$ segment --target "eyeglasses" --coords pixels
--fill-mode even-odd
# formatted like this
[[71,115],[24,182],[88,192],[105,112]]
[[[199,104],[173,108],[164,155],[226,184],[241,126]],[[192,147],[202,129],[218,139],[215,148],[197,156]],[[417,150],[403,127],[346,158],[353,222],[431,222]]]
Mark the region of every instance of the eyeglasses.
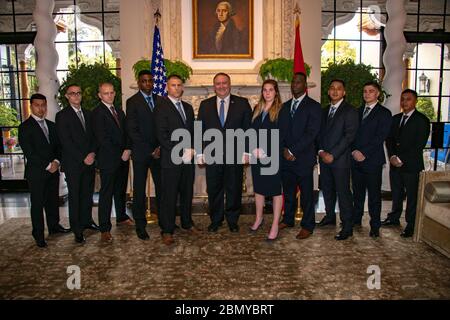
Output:
[[69,92],[71,93],[67,93],[67,95],[72,96],[81,96],[82,92]]

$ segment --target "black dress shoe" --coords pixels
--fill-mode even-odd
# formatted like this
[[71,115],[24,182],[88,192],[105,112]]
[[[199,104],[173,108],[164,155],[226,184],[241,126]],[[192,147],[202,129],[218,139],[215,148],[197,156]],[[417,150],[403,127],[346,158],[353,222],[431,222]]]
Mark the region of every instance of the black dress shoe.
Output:
[[150,238],[148,233],[147,233],[145,229],[136,229],[136,233],[139,239],[144,240],[148,240]]
[[41,248],[44,248],[48,246],[46,241],[44,240],[38,240],[40,241],[36,241],[36,245]]
[[336,221],[335,219],[331,219],[326,216],[316,225],[321,226],[332,225],[336,225]]
[[236,233],[239,232],[239,226],[236,224],[230,224],[229,227],[230,232]]
[[208,232],[217,232],[219,227],[217,224],[210,224],[208,227]]
[[71,229],[69,228],[65,228],[60,225],[58,225],[55,229],[49,230],[49,234],[51,235],[61,233],[67,233],[71,232]]
[[87,229],[99,231],[100,229],[98,225],[94,222],[93,221],[90,225],[86,226],[85,225],[85,229]]
[[348,232],[340,231],[335,237],[336,240],[345,240],[352,236],[353,236],[353,232],[352,231]]
[[405,238],[412,237],[413,235],[413,231],[405,229],[400,235],[401,237]]
[[381,222],[381,225],[384,226],[399,226],[400,224],[401,223],[397,220],[398,221],[392,220],[392,219],[388,217],[389,218],[387,218]]
[[81,244],[86,242],[86,240],[83,234],[78,234],[80,235],[75,235],[75,241],[76,243],[80,243]]
[[373,229],[371,229],[369,235],[370,237],[375,238],[379,237],[380,236],[378,228],[377,230]]

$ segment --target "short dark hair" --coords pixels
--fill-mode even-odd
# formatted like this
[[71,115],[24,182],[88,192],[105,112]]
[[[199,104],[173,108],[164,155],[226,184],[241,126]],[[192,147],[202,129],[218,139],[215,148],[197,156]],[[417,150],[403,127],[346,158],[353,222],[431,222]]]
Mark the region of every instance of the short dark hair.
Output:
[[414,96],[416,100],[418,99],[418,95],[416,91],[408,88],[408,89],[403,90],[401,94],[402,96],[405,93],[410,93]]
[[45,95],[38,93],[33,94],[30,98],[30,104],[34,103],[33,102],[33,100],[42,100],[47,101],[46,96],[43,96]]
[[295,72],[293,76],[293,78],[298,75],[303,76],[306,82],[307,78],[307,75],[303,72]]
[[224,76],[228,78],[229,82],[231,82],[231,78],[230,77],[227,73],[221,72],[218,73],[214,76],[213,81],[214,82],[217,77],[220,76]]
[[141,70],[140,72],[139,70],[138,77],[138,78],[142,76],[143,75],[149,75],[153,77],[153,76],[150,70]]
[[177,74],[173,74],[171,75],[167,78],[167,82],[171,79],[173,78],[177,78],[178,79],[183,83],[184,83],[183,79]]
[[370,82],[366,82],[363,86],[363,88],[367,86],[371,86],[375,88],[381,93],[382,91],[382,89],[379,83],[375,81],[368,81]]
[[342,84],[345,89],[345,84],[344,80],[336,78],[337,79],[332,79],[329,84],[330,86],[333,82],[337,82]]

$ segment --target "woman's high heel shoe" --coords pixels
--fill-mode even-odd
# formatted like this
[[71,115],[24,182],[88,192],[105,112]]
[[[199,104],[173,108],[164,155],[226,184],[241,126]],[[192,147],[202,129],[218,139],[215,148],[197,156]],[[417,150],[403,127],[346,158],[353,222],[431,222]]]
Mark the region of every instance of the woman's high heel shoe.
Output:
[[250,226],[249,225],[249,230],[252,232],[257,232],[262,225],[263,227],[264,222],[264,218],[263,218],[260,223],[256,229],[254,229]]

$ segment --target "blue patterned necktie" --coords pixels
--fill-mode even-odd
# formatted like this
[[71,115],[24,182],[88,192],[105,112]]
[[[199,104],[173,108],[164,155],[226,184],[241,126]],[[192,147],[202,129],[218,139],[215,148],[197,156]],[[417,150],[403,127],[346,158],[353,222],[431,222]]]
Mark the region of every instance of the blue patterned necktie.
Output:
[[220,102],[219,117],[222,128],[223,127],[225,122],[225,102],[226,101],[222,100]]
[[186,118],[184,113],[182,109],[181,102],[177,101],[179,102],[176,102],[176,106],[178,111],[179,112],[184,124],[186,124]]
[[371,109],[367,106],[364,111],[362,119],[364,120],[369,114]]
[[154,107],[152,99],[150,96],[147,96],[146,99],[147,102],[150,107],[151,111],[153,111]]
[[294,104],[291,109],[291,117],[293,118],[298,107],[299,102],[297,99],[294,103]]
[[330,111],[328,117],[329,120],[331,120],[334,116],[336,109],[336,107],[335,106],[331,106]]

